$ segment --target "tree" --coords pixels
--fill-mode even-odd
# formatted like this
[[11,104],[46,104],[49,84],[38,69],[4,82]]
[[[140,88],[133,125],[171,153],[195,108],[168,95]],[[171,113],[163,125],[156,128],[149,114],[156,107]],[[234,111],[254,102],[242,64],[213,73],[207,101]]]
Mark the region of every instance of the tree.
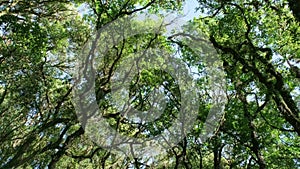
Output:
[[[155,136],[171,125],[181,104],[180,91],[175,80],[165,72],[155,69],[142,71],[130,85],[130,95],[133,99],[132,104],[140,110],[148,110],[151,105],[150,96],[157,86],[164,85],[165,94],[169,96],[166,108],[160,119],[148,124],[130,124],[114,106],[110,99],[112,77],[120,65],[120,60],[128,58],[131,53],[144,51],[150,48],[163,48],[170,53],[177,53],[178,59],[198,72],[197,86],[204,92],[199,95],[199,110],[194,128],[177,145],[172,147],[165,156],[158,156],[156,160],[145,157],[137,158],[122,158],[98,145],[85,134],[84,127],[77,116],[72,102],[74,83],[72,71],[82,48],[95,31],[120,18],[143,12],[161,14],[173,11],[182,12],[183,1],[130,0],[126,1],[74,0],[53,1],[37,0],[30,1],[22,0],[1,0],[0,5],[0,141],[0,168],[210,168],[300,168],[300,146],[299,67],[300,46],[299,41],[299,2],[291,0],[268,1],[214,0],[210,1],[198,0],[198,9],[203,15],[197,16],[185,26],[185,33],[169,35],[159,34],[143,34],[131,37],[122,41],[107,52],[103,62],[97,68],[98,73],[95,79],[96,98],[100,109],[112,127],[123,134],[143,138]],[[210,42],[217,51],[217,56],[221,59],[226,76],[226,93],[228,101],[225,108],[225,113],[213,135],[204,142],[201,141],[202,129],[210,108],[211,93],[207,92],[207,66],[200,61],[200,55],[191,49],[179,36],[188,39]],[[85,13],[79,13],[77,8],[86,8]],[[136,23],[145,27],[146,23]],[[206,40],[202,35],[207,35]]]

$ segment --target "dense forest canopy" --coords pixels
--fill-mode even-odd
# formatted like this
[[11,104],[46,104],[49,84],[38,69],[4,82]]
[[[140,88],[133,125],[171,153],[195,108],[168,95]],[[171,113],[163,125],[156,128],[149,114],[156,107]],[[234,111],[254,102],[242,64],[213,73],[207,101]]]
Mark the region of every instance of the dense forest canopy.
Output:
[[[19,168],[202,168],[280,168],[285,169],[300,168],[300,0],[194,0],[178,1],[158,0],[0,0],[0,165],[2,169]],[[99,126],[90,126],[94,129],[87,130],[86,116],[93,116],[94,112],[78,114],[78,109],[82,112],[90,108],[88,97],[84,100],[75,92],[90,91],[90,86],[79,86],[78,79],[83,78],[76,73],[78,63],[91,63],[89,56],[102,55],[101,59],[93,69],[86,69],[79,66],[85,75],[85,71],[92,72],[93,77],[84,80],[92,80],[93,94],[96,108],[112,129],[124,136],[139,139],[155,138],[169,128],[177,121],[190,124],[189,130],[178,130],[177,134],[184,131],[175,144],[169,145],[165,152],[152,157],[145,154],[123,156],[102,145],[89,135],[99,131]],[[176,32],[166,30],[161,23],[161,33],[148,30],[159,23],[154,20],[147,22],[136,20],[127,22],[121,19],[142,15],[157,16],[163,19],[171,13],[179,16],[186,13],[186,8],[192,13],[194,18],[182,24],[182,29]],[[216,97],[209,87],[215,85],[219,77],[223,78],[222,84],[226,102],[221,102],[224,110],[218,118],[209,116],[214,109],[212,101]],[[120,110],[117,104],[126,102],[124,96],[130,96],[130,105],[142,112],[154,109],[161,114],[137,114],[148,123],[130,120],[130,116]],[[125,74],[119,73],[132,66],[137,59],[141,65],[141,72],[128,74],[132,80],[125,82],[114,78]],[[216,124],[209,135],[205,129],[209,118]],[[148,59],[133,58],[133,54],[139,53],[144,57],[147,50],[153,51]],[[106,36],[107,43],[98,43],[98,46],[92,46],[99,36]],[[113,92],[124,86],[128,86],[128,93],[124,94]],[[173,56],[172,65],[163,60],[165,55]],[[181,81],[173,77],[172,71],[181,73]],[[219,60],[211,64],[202,60],[204,55],[211,60]],[[160,63],[166,63],[160,67],[148,63]],[[107,29],[112,23],[116,23],[114,29]],[[160,49],[165,53],[159,53],[151,49]],[[129,29],[132,35],[124,38]],[[100,131],[104,139],[107,131]],[[152,96],[156,90],[162,94]],[[164,103],[159,106],[154,106],[156,102]],[[121,101],[112,103],[112,98]],[[92,47],[99,47],[95,53]],[[109,47],[108,42],[115,44]],[[188,108],[182,105],[193,105]],[[193,4],[197,6],[187,6]]]

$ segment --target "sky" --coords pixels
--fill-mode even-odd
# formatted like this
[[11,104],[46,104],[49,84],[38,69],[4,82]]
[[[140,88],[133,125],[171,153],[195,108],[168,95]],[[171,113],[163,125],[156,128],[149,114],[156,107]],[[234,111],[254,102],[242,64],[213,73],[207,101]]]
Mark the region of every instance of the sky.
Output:
[[184,5],[183,11],[186,19],[189,20],[193,19],[193,17],[196,17],[200,15],[200,11],[196,11],[195,8],[198,7],[198,2],[195,0],[187,0]]

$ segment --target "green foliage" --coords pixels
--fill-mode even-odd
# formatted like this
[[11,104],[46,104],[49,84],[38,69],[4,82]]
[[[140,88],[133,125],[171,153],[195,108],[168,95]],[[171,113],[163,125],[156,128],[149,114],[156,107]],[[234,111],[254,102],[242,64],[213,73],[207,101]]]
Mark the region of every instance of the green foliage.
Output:
[[[162,156],[149,160],[147,156],[136,159],[122,158],[100,147],[85,135],[76,115],[71,94],[74,83],[71,77],[71,71],[74,67],[76,57],[93,31],[100,29],[115,19],[144,12],[159,14],[174,11],[181,13],[183,1],[163,1],[83,0],[46,1],[38,0],[1,0],[0,6],[0,168],[155,168],[294,168],[300,168],[300,146],[299,73],[300,41],[299,14],[292,0],[265,1],[255,0],[251,1],[233,0],[198,0],[199,10],[205,15],[197,16],[183,28],[189,33],[188,38],[195,37],[205,47],[192,50],[183,39],[173,39],[162,34],[141,34],[126,39],[109,50],[97,69],[96,86],[96,97],[100,110],[111,126],[124,135],[143,138],[156,136],[171,125],[181,107],[181,97],[178,82],[168,73],[157,68],[142,70],[132,81],[128,95],[132,98],[131,103],[137,110],[148,111],[151,107],[151,96],[157,90],[161,90],[165,95],[165,107],[160,116],[150,123],[134,124],[122,115],[111,100],[111,77],[120,66],[120,62],[136,53],[152,48],[164,49],[170,54],[176,54],[177,59],[185,63],[189,68],[197,71],[197,86],[200,90],[199,97],[199,111],[195,126],[180,143],[169,150],[167,156]],[[219,122],[219,126],[206,141],[202,142],[204,122],[212,106],[209,90],[208,64],[204,62],[202,53],[210,51],[205,42],[210,42],[218,52],[206,54],[209,59],[221,58],[226,76],[226,91],[228,102],[225,109],[225,115]],[[133,29],[148,28],[150,23],[137,22]],[[77,7],[87,8],[86,14],[78,13]],[[162,56],[156,56],[159,63],[163,61]],[[144,60],[143,65],[149,64]]]

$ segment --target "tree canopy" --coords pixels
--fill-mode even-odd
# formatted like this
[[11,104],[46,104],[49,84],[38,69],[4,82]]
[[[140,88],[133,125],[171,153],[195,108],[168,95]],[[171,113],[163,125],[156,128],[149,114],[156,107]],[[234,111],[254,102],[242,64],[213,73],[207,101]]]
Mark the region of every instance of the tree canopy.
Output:
[[[152,48],[162,49],[170,55],[174,55],[174,61],[182,63],[186,69],[194,69],[195,86],[186,86],[186,88],[198,88],[197,113],[192,127],[176,145],[172,145],[165,154],[159,155],[154,160],[145,154],[134,158],[121,156],[100,145],[88,136],[83,122],[76,112],[73,92],[76,85],[74,70],[84,48],[95,36],[95,32],[120,19],[140,14],[155,14],[163,17],[170,13],[181,14],[185,12],[184,8],[191,0],[167,1],[162,0],[0,0],[0,157],[0,168],[6,169],[15,168],[193,168],[261,168],[300,168],[300,6],[300,0],[251,0],[247,1],[237,0],[202,0],[192,1],[198,6],[188,7],[195,15],[183,27],[185,33],[175,32],[153,33],[145,31],[154,23],[135,22],[145,33],[118,40],[118,44],[108,49],[97,67],[94,79],[97,107],[112,128],[124,135],[143,139],[155,137],[171,126],[173,121],[181,118],[180,111],[184,102],[189,96],[184,94],[179,82],[172,75],[158,67],[143,70],[138,74],[130,74],[133,79],[128,85],[130,89],[127,94],[132,98],[131,105],[142,112],[154,107],[151,93],[162,90],[165,97],[163,109],[157,108],[161,113],[158,117],[146,116],[153,121],[142,123],[129,121],[111,100],[114,85],[120,86],[124,83],[114,81],[114,77],[122,69],[121,62],[131,57],[135,53],[141,53]],[[192,45],[209,43],[214,50],[214,54],[221,62],[221,68],[224,73],[226,101],[223,115],[216,121],[218,125],[205,141],[201,141],[205,120],[210,114],[212,96],[207,85],[209,81],[209,66],[201,60],[204,50],[209,47],[194,50]],[[152,56],[160,63],[163,57],[158,54]],[[114,41],[116,30],[111,30],[110,40]],[[182,39],[178,35],[192,41],[189,45]],[[140,67],[146,66],[147,61],[143,61]],[[99,45],[104,49],[106,43]],[[126,30],[122,24],[120,30]]]

